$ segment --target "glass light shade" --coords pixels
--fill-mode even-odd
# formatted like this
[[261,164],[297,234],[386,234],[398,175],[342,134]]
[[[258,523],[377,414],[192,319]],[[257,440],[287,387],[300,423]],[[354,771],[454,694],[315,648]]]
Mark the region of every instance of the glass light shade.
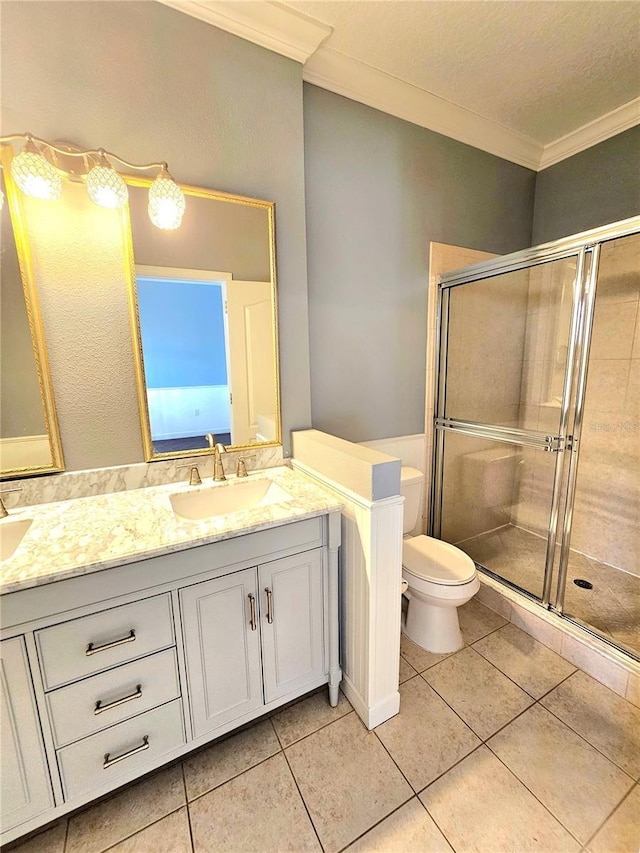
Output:
[[40,154],[33,149],[26,148],[13,159],[11,167],[12,176],[17,185],[26,195],[42,199],[53,200],[59,198],[62,193],[62,177],[59,171]]
[[150,219],[155,226],[165,230],[175,230],[180,226],[186,207],[185,197],[182,191],[167,172],[163,170],[153,182],[149,190],[149,198],[148,211]]
[[87,174],[86,181],[87,191],[91,199],[99,206],[112,209],[122,207],[128,201],[128,189],[122,177],[107,163],[95,165]]

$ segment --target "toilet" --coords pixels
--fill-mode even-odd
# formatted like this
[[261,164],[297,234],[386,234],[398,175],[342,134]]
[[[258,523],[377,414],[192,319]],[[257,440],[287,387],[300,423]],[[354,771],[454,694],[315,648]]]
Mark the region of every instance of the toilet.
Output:
[[469,556],[453,545],[425,535],[408,536],[417,524],[420,508],[423,474],[417,469],[403,466],[401,470],[401,493],[405,498],[404,511],[402,565],[402,576],[409,588],[402,593],[408,600],[407,613],[402,622],[402,631],[411,640],[425,650],[435,653],[447,653],[456,651],[464,646],[459,626],[457,608],[466,603],[479,591],[480,584],[474,562]]

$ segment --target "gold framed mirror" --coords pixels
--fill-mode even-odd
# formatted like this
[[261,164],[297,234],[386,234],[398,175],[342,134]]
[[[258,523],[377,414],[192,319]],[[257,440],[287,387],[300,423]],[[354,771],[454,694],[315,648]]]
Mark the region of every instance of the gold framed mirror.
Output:
[[232,450],[281,443],[275,254],[275,203],[180,184],[186,198],[186,209],[181,226],[175,230],[156,229],[147,216],[148,178],[126,177],[129,188],[129,300],[138,398],[145,460],[203,455],[211,453],[208,434]]
[[11,178],[12,147],[2,144],[0,154],[2,169],[0,179],[5,201],[1,211],[0,280],[0,478],[11,478],[64,471],[64,462],[51,378],[21,194]]

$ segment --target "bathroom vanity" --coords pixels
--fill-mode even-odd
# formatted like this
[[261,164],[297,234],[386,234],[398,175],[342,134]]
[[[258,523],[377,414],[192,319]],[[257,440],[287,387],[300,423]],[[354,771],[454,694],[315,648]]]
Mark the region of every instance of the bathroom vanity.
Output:
[[[172,485],[80,499],[14,511],[0,525],[33,519],[15,553],[0,564],[2,579],[2,842],[8,842],[328,682],[331,703],[336,705],[341,674],[338,659],[338,550],[340,542],[340,503],[302,474],[283,467],[251,475],[252,494],[241,480],[195,488]],[[177,514],[176,508],[200,517],[189,519]],[[215,505],[216,515],[205,515]]]

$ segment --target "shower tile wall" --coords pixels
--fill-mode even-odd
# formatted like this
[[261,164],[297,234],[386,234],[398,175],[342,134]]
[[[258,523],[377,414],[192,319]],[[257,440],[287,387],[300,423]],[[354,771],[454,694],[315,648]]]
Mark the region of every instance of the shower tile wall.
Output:
[[634,235],[603,245],[600,263],[587,387],[572,540],[572,548],[640,577],[640,485],[638,476],[640,461],[640,235]]

